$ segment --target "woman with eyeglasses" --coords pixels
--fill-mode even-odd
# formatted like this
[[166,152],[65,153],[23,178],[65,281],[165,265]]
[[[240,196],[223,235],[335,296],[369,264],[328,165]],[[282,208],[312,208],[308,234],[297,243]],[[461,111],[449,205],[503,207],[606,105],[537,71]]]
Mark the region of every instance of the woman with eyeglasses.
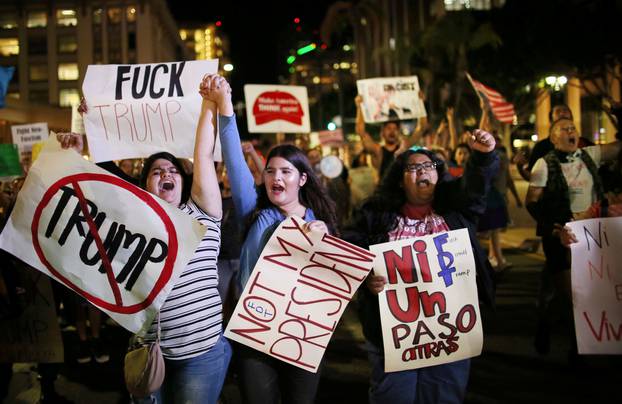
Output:
[[[388,170],[382,182],[372,197],[365,202],[355,214],[351,225],[344,230],[343,238],[365,248],[370,245],[464,228],[468,229],[477,269],[477,281],[480,298],[487,303],[492,303],[494,295],[491,267],[477,240],[476,233],[478,216],[484,212],[486,205],[486,194],[498,165],[498,157],[494,151],[495,139],[490,133],[476,129],[470,141],[472,155],[461,178],[452,178],[447,172],[445,164],[430,151],[414,147],[398,156]],[[372,271],[359,291],[359,316],[362,323],[369,358],[372,368],[369,396],[370,403],[436,403],[441,402],[456,403],[464,401],[469,374],[470,359],[430,367],[389,373],[384,372],[384,357],[378,298],[387,281],[384,277],[376,276]]]

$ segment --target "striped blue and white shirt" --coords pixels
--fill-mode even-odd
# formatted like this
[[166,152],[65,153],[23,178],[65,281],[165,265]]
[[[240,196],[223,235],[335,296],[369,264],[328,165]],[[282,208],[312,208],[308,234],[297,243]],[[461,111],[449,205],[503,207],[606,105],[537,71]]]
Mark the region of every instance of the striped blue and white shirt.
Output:
[[[163,355],[168,359],[177,360],[188,359],[202,354],[210,350],[216,343],[222,330],[222,305],[218,290],[217,260],[220,242],[220,220],[210,216],[200,208],[190,199],[187,204],[181,205],[180,209],[197,220],[207,228],[206,232],[198,246],[193,257],[187,264],[162,307],[160,313],[161,337],[160,345]],[[145,337],[145,341],[152,342],[156,340],[157,322],[156,317]]]

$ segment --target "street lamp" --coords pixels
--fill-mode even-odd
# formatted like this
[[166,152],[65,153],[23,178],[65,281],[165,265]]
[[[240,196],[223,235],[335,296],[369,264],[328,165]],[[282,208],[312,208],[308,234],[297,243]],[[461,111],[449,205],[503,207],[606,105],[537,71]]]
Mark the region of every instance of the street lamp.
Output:
[[553,88],[555,91],[559,91],[567,82],[568,81],[566,77],[564,76],[547,76],[544,80],[544,81],[548,86]]
[[223,66],[223,70],[229,72],[233,70],[234,68],[234,66],[233,65],[228,63]]

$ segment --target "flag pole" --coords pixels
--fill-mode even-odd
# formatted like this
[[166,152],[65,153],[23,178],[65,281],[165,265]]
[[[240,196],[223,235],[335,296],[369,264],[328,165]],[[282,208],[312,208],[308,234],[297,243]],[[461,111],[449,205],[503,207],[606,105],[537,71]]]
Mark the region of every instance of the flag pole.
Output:
[[480,101],[480,102],[484,101],[479,91],[477,91],[477,89],[474,83],[473,84],[473,80],[469,73],[466,71],[464,72],[472,87],[475,91]]

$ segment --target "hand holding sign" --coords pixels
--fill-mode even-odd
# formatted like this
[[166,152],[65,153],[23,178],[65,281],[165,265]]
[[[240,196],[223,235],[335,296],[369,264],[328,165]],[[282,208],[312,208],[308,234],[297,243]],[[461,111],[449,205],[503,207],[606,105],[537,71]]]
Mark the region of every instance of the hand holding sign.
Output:
[[82,156],[84,145],[83,135],[76,133],[57,133],[57,139],[63,149],[72,149]]

